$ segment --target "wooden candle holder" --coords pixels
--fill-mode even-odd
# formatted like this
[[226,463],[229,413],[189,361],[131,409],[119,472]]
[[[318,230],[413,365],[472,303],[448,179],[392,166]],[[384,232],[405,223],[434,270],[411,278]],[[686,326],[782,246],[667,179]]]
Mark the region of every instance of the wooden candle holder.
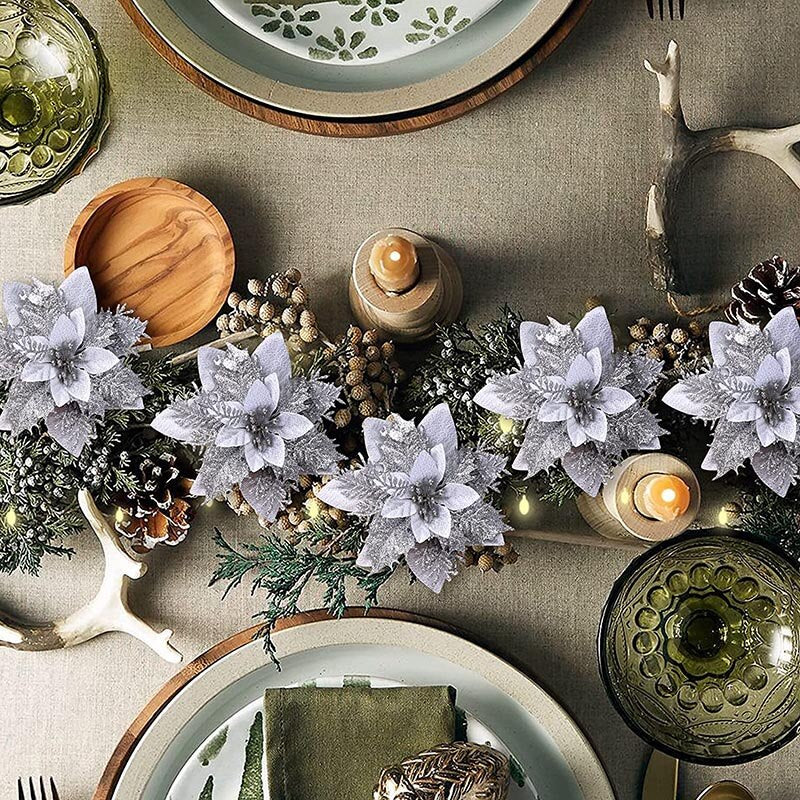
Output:
[[[701,499],[701,493],[698,479],[689,466],[676,457],[657,452],[631,456],[620,463],[613,471],[611,477],[597,496],[592,497],[584,493],[577,498],[576,504],[582,516],[591,527],[603,536],[610,539],[638,539],[650,542],[662,541],[673,537],[689,528],[698,515]],[[691,501],[686,512],[673,520],[667,521],[656,520],[641,514],[634,504],[635,489],[643,477],[653,474],[667,474],[677,476],[688,485],[691,495]]]
[[[414,232],[403,229],[393,228],[375,232],[358,249],[353,264],[349,292],[351,309],[360,326],[365,329],[376,328],[388,338],[401,342],[414,342],[424,340],[434,334],[437,325],[451,324],[459,315],[463,299],[463,289],[461,275],[452,257],[439,245]],[[408,290],[400,294],[389,294],[379,287],[370,270],[369,258],[374,244],[378,241],[392,235],[407,239],[416,247],[420,273],[418,281]]]

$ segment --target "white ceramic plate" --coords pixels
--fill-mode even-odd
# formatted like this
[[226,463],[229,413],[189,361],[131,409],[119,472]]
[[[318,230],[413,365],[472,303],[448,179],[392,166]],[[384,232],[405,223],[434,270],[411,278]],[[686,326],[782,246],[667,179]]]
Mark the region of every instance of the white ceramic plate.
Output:
[[[331,119],[359,119],[407,113],[444,102],[482,85],[523,57],[548,33],[574,0],[503,0],[457,35],[450,35],[434,47],[423,47],[399,61],[377,63],[356,57],[365,45],[357,46],[354,66],[341,61],[338,56],[329,62],[300,57],[263,41],[222,13],[210,0],[133,0],[136,8],[160,38],[181,57],[218,84],[253,101],[285,111]],[[432,7],[444,17],[444,10],[458,2],[428,0],[426,7]],[[352,40],[352,31],[347,30],[346,50]],[[227,5],[239,0],[214,0]],[[495,0],[474,0],[488,5]]]
[[[213,787],[213,800],[238,800],[242,785],[246,786],[251,796],[270,798],[266,759],[262,748],[260,773],[262,782],[254,782],[247,764],[247,744],[263,707],[263,700],[259,698],[237,712],[205,740],[183,767],[167,793],[167,797],[173,800],[180,798],[200,798],[204,789],[210,782]],[[467,740],[491,746],[508,756],[511,762],[513,779],[507,800],[540,800],[536,790],[511,751],[492,731],[471,715],[459,709],[459,714],[463,716]],[[312,681],[315,686],[337,688],[349,683],[362,683],[376,688],[401,687],[401,682],[369,676],[331,676]]]
[[[265,658],[260,641],[250,642],[217,660],[198,673],[155,715],[125,764],[112,796],[115,800],[195,800],[195,777],[186,792],[169,791],[195,768],[189,766],[215,733],[241,716],[235,730],[240,731],[254,715],[265,687],[288,686],[345,675],[366,675],[408,685],[453,685],[458,693],[458,704],[472,720],[472,736],[487,737],[511,752],[528,779],[514,800],[539,796],[540,800],[615,800],[605,772],[591,746],[564,710],[538,685],[495,656],[461,638],[424,625],[390,619],[350,618],[341,620],[309,623],[278,632],[275,636],[283,670],[279,673]],[[238,792],[244,755],[229,729],[229,739],[208,766],[221,771],[222,779],[214,782],[214,800],[223,800],[232,784]],[[223,758],[231,758],[230,766],[224,766]]]
[[417,54],[462,32],[492,9],[500,0],[342,0],[297,0],[279,3],[262,0],[210,0],[218,10],[235,24],[263,42],[293,55],[332,66],[356,67],[360,64],[380,64]]

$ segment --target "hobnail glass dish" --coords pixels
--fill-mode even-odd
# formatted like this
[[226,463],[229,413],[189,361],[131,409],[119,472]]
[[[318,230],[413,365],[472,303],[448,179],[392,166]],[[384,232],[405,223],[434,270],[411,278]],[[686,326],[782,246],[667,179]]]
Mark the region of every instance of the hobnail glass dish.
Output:
[[65,0],[0,0],[0,205],[25,202],[44,193],[57,190],[65,181],[79,172],[96,151],[108,123],[107,110],[108,85],[107,65],[94,32],[75,7]]
[[631,563],[614,585],[603,612],[598,639],[600,671],[611,701],[631,728],[654,747],[683,760],[707,764],[741,763],[758,758],[783,746],[797,734],[800,723],[800,577],[797,563],[776,547],[760,539],[725,530],[687,533],[654,547]]

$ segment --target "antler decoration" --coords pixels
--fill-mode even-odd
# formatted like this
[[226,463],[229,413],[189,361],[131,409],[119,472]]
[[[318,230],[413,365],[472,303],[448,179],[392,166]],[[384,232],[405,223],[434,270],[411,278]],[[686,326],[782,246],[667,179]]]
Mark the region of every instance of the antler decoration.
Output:
[[105,572],[99,591],[91,601],[62,620],[38,625],[29,625],[16,622],[6,617],[0,618],[0,645],[21,650],[36,651],[60,649],[78,644],[105,633],[114,631],[126,633],[142,641],[167,661],[178,664],[183,657],[169,642],[173,632],[168,629],[158,632],[131,611],[128,602],[129,583],[143,576],[147,570],[147,565],[132,558],[123,550],[116,533],[97,507],[90,493],[83,488],[78,494],[79,505],[102,546],[105,559]]
[[692,131],[686,124],[680,100],[680,51],[676,42],[671,40],[664,64],[655,65],[645,60],[645,68],[657,76],[664,145],[664,151],[657,174],[648,195],[646,230],[649,263],[652,270],[652,283],[656,289],[685,293],[686,285],[675,255],[670,248],[669,241],[673,233],[674,207],[680,182],[689,167],[706,156],[725,151],[739,151],[752,153],[773,161],[800,189],[800,158],[793,148],[800,140],[800,124],[779,128],[725,127]]

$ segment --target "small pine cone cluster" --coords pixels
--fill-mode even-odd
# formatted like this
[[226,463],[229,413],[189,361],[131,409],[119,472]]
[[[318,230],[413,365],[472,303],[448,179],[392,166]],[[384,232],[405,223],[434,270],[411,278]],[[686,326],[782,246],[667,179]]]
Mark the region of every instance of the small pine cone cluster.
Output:
[[370,417],[386,417],[390,411],[397,386],[405,377],[395,358],[395,345],[389,341],[381,343],[375,330],[362,331],[359,327],[351,326],[340,343],[330,352],[331,362],[330,367],[335,383],[342,386],[344,406],[336,410],[332,421],[340,433],[339,439],[346,453],[354,453],[359,444],[356,433],[361,430],[363,419]]
[[464,555],[466,567],[477,567],[483,575],[492,572],[500,572],[504,566],[513,564],[518,561],[519,555],[510,543],[495,547],[474,546],[467,549]]
[[632,340],[628,346],[628,351],[656,360],[664,362],[664,372],[676,371],[682,373],[694,371],[709,354],[707,327],[697,319],[692,319],[685,327],[664,322],[655,322],[643,316],[627,329]]
[[219,315],[215,323],[221,335],[241,332],[249,328],[256,330],[264,338],[277,331],[283,332],[291,351],[304,353],[312,350],[319,345],[320,336],[315,313],[308,308],[308,294],[302,283],[302,276],[299,270],[292,268],[269,276],[266,280],[251,278],[247,284],[247,297],[236,291],[231,292],[227,300],[229,310]]
[[225,494],[225,502],[237,515],[242,516],[253,513],[254,510],[246,500],[238,486],[235,486]]

